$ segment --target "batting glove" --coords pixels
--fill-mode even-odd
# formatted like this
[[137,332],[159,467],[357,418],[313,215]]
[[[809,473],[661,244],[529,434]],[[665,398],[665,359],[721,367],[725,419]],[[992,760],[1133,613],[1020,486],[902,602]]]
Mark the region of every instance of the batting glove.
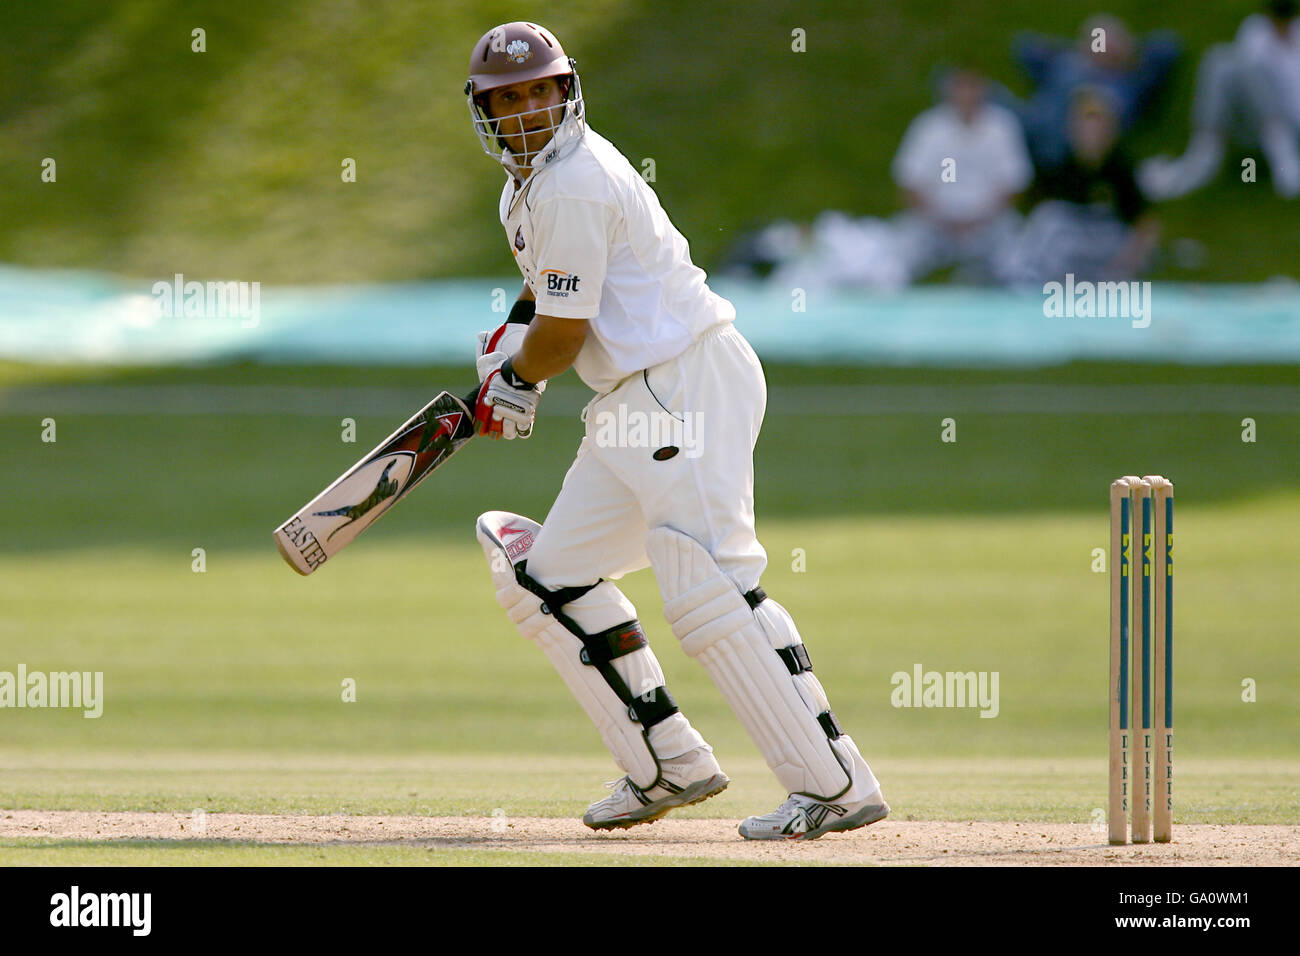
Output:
[[476,359],[476,367],[480,382],[484,381],[489,373],[500,366],[503,361],[502,355],[509,357],[515,355],[519,351],[528,328],[526,324],[514,323],[506,323],[493,330],[479,332]]
[[509,358],[503,353],[489,353],[485,358],[500,356],[494,367],[487,371],[477,395],[474,413],[476,431],[494,438],[514,439],[531,437],[537,405],[546,383],[529,383],[515,375]]

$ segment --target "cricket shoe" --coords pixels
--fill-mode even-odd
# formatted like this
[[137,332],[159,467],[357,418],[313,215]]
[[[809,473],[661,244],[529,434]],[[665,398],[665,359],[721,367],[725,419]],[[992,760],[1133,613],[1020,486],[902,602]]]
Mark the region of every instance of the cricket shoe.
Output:
[[625,828],[657,820],[676,808],[697,803],[723,791],[731,781],[720,768],[710,749],[706,746],[696,748],[678,757],[660,761],[661,774],[657,783],[643,791],[627,777],[607,784],[614,792],[590,806],[583,818],[584,824],[593,829],[602,830]]
[[866,800],[855,804],[844,804],[821,800],[794,793],[774,811],[768,814],[749,817],[740,824],[739,832],[742,837],[753,840],[812,840],[830,832],[853,830],[884,819],[891,810],[878,791]]

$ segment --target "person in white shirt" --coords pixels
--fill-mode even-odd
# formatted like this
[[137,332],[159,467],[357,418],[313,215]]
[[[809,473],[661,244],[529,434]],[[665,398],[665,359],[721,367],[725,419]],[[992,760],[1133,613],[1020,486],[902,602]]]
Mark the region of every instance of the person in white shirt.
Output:
[[1138,167],[1138,182],[1147,197],[1156,201],[1180,197],[1208,184],[1221,169],[1229,140],[1263,152],[1277,195],[1289,199],[1300,195],[1300,23],[1296,0],[1266,0],[1263,13],[1252,14],[1243,21],[1233,42],[1213,46],[1203,55],[1198,71],[1192,118],[1193,132],[1187,151],[1180,157],[1155,156]]
[[498,214],[526,285],[505,326],[480,335],[476,429],[502,440],[530,436],[545,381],[571,367],[596,394],[584,411],[586,435],[543,524],[503,510],[480,515],[476,532],[491,566],[497,599],[521,633],[538,644],[596,726],[624,776],[582,819],[595,830],[644,824],[722,791],[729,783],[710,747],[675,704],[631,603],[614,582],[624,574],[651,566],[663,596],[665,616],[686,652],[703,665],[791,796],[774,812],[742,821],[740,835],[752,839],[812,838],[882,820],[889,813],[876,778],[834,716],[789,613],[758,586],[767,559],[754,531],[752,454],[767,403],[761,363],[734,325],[734,306],[712,292],[650,187],[615,147],[588,126],[578,73],[552,33],[534,24],[514,21],[487,32],[473,49],[466,92],[472,119],[482,146],[507,172]]
[[894,219],[900,250],[912,282],[938,269],[958,265],[960,279],[988,282],[1001,247],[1013,237],[1019,221],[1012,202],[1032,181],[1033,169],[1019,121],[1009,109],[987,101],[987,84],[980,74],[964,68],[947,77],[944,102],[918,115],[908,127],[892,166],[893,177],[903,191],[909,209]]

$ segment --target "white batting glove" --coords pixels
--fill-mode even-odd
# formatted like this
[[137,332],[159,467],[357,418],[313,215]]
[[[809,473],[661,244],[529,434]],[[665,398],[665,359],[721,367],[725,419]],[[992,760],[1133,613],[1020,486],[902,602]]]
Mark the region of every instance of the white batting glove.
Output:
[[545,382],[534,385],[516,377],[505,353],[493,351],[479,360],[492,359],[493,364],[486,373],[477,396],[474,412],[476,431],[494,438],[514,439],[531,437],[537,405],[545,386]]
[[504,359],[494,356],[494,353],[503,353],[507,357],[515,355],[521,347],[528,328],[526,324],[508,322],[493,330],[479,331],[476,361],[476,366],[480,383],[482,383],[490,372],[499,366]]

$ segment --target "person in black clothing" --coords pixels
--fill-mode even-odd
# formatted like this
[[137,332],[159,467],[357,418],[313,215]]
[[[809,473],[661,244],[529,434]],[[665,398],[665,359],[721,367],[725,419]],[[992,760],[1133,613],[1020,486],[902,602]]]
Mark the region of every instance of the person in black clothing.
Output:
[[1070,152],[1064,161],[1040,174],[1030,194],[1036,203],[1019,237],[1009,248],[998,269],[1002,280],[1012,285],[1038,285],[1051,281],[1061,281],[1068,272],[1078,281],[1116,281],[1130,279],[1140,273],[1158,243],[1159,227],[1136,183],[1133,163],[1120,144],[1117,112],[1104,90],[1084,89],[1073,98],[1069,128]]

